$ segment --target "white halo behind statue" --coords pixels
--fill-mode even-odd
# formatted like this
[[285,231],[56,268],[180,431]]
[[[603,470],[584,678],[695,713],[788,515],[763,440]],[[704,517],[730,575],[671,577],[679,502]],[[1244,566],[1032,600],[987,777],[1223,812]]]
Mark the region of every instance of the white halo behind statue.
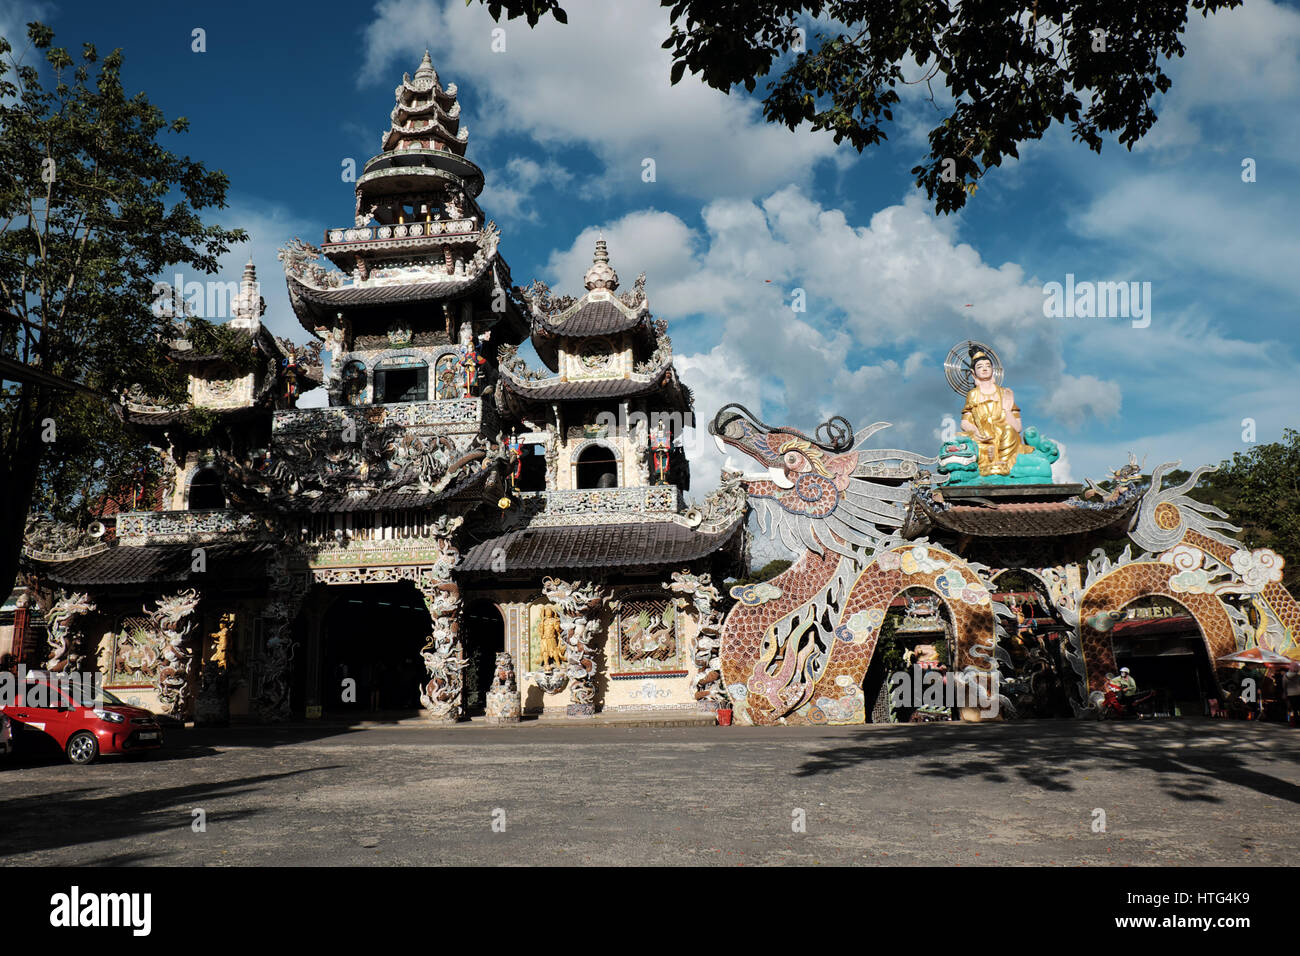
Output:
[[1003,382],[1004,372],[998,354],[990,347],[974,340],[966,340],[954,346],[950,351],[944,363],[947,380],[956,393],[965,396],[975,385],[975,379],[969,356],[973,347],[986,352],[993,367],[994,383],[1000,386]]

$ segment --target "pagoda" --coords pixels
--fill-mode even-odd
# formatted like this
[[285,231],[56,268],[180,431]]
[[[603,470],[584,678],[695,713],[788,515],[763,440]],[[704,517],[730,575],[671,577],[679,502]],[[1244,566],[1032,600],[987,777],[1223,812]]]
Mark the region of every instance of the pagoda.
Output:
[[[229,326],[248,337],[259,358],[249,373],[179,343],[174,353],[191,374],[190,402],[166,409],[138,401],[127,410],[177,468],[163,491],[131,513],[106,514],[94,529],[45,530],[28,541],[29,593],[49,625],[57,667],[100,668],[118,695],[181,719],[219,722],[412,710],[436,722],[480,715],[499,722],[530,715],[590,716],[601,710],[712,710],[720,700],[721,579],[746,566],[746,496],[732,481],[698,505],[685,500],[690,475],[681,440],[693,423],[691,393],[676,377],[666,323],[651,315],[642,276],[623,294],[602,240],[580,298],[552,295],[543,282],[513,288],[496,227],[477,205],[484,174],[469,158],[455,85],[443,86],[427,53],[413,76],[404,74],[380,148],[357,177],[352,224],[326,230],[320,247],[295,239],[280,252],[292,310],[314,345],[301,355],[266,332],[253,270],[246,270]],[[299,394],[320,381],[328,391],[327,407],[297,408]],[[531,370],[517,351],[528,338],[546,368]],[[217,432],[184,424],[215,414],[224,425]],[[326,375],[314,366],[321,349],[330,354]]]

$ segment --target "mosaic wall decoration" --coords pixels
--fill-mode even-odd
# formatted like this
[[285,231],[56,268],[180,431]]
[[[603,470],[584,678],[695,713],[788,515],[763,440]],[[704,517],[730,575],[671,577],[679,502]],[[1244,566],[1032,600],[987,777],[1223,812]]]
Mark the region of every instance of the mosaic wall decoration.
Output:
[[112,654],[107,678],[108,686],[125,685],[152,685],[156,678],[160,656],[160,639],[152,620],[147,617],[126,617],[113,637]]
[[[732,589],[740,603],[724,625],[724,679],[737,711],[751,723],[860,723],[866,719],[862,687],[888,607],[898,593],[913,587],[935,595],[945,606],[953,627],[956,669],[992,670],[995,636],[991,595],[974,570],[959,558],[934,545],[898,545],[877,553],[853,579],[838,614],[805,607],[843,570],[838,561],[808,553],[792,568],[763,585]],[[858,565],[846,558],[841,560],[854,570]]]
[[671,601],[664,599],[633,598],[622,600],[617,618],[618,654],[617,668],[620,672],[680,670],[684,663],[677,631],[677,613]]

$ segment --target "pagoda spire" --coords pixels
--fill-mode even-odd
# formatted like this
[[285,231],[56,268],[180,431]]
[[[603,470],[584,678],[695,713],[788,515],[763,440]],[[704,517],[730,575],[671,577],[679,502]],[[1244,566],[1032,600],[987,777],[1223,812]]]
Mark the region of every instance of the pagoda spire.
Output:
[[617,274],[609,264],[609,257],[605,240],[601,236],[596,242],[593,264],[586,274],[584,282],[585,288],[589,290],[603,289],[613,292],[618,286],[619,282]]
[[265,302],[261,295],[255,265],[251,257],[244,267],[241,280],[239,293],[232,299],[232,309],[234,316],[229,324],[233,328],[257,329],[260,325],[260,320],[265,311]]
[[403,75],[402,84],[395,89],[395,106],[391,114],[390,128],[382,135],[383,152],[411,149],[429,149],[448,152],[464,157],[469,131],[459,123],[460,106],[456,98],[457,89],[454,83],[443,89],[427,48],[413,78],[409,72]]

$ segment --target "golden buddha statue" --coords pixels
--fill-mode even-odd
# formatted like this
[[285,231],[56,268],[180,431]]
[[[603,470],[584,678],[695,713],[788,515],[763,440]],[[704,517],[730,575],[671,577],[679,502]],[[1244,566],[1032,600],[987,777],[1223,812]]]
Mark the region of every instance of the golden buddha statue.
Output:
[[994,379],[994,366],[989,356],[981,347],[973,346],[970,350],[970,365],[975,381],[974,387],[967,392],[961,423],[962,430],[971,436],[978,446],[978,471],[980,476],[1009,475],[1018,455],[1034,453],[1034,449],[1023,443],[1021,435],[1022,427],[1020,412],[1011,389],[997,384]]

